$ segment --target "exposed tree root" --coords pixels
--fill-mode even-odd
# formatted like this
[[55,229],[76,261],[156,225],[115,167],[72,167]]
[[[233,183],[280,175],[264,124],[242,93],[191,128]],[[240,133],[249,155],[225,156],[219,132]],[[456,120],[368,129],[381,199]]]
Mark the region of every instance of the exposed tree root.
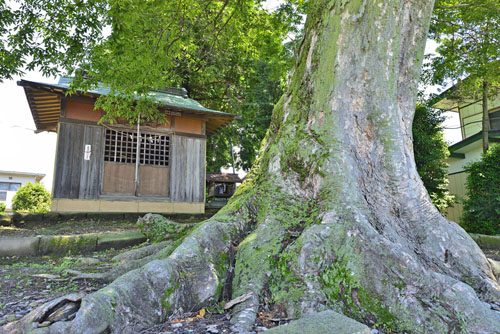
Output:
[[226,265],[224,256],[232,246],[232,242],[239,239],[244,232],[246,219],[236,212],[232,221],[219,222],[215,219],[209,220],[194,231],[165,260],[154,260],[139,269],[132,270],[117,279],[111,284],[95,293],[84,297],[81,302],[81,306],[73,320],[64,322],[55,322],[50,327],[34,328],[39,324],[36,320],[44,310],[43,306],[32,312],[19,323],[10,324],[4,329],[9,333],[104,333],[134,333],[139,328],[163,321],[174,312],[180,313],[198,309],[216,299],[221,283],[219,278],[223,273],[218,273],[218,269],[225,270]]
[[[168,244],[158,253],[131,261],[134,265],[158,256],[164,259],[151,261],[142,267],[128,272],[100,291],[82,298],[80,308],[71,321],[54,321],[49,327],[32,328],[41,324],[36,319],[46,319],[47,305],[40,307],[20,322],[6,327],[9,333],[131,333],[187,311],[194,311],[218,300],[224,285],[222,279],[231,266],[227,255],[235,244],[239,243],[236,255],[232,291],[233,298],[251,292],[251,297],[234,308],[232,321],[236,332],[245,333],[250,331],[260,307],[264,288],[269,290],[273,307],[282,307],[286,316],[295,317],[300,314],[332,309],[343,313],[367,324],[416,333],[461,333],[500,333],[500,314],[492,309],[493,303],[499,300],[498,287],[490,275],[487,261],[477,247],[460,228],[441,219],[435,223],[434,234],[441,240],[425,241],[417,226],[404,228],[406,235],[399,231],[397,240],[390,230],[390,225],[375,228],[373,223],[362,218],[344,221],[332,213],[327,212],[302,231],[294,229],[289,220],[276,220],[276,215],[284,209],[278,206],[274,209],[265,208],[268,217],[261,220],[250,234],[246,232],[255,219],[256,215],[237,213],[229,220],[223,215],[211,219],[194,231],[170,254]],[[448,258],[440,258],[423,251],[440,253],[443,247],[449,250]],[[418,329],[418,323],[426,324],[423,330]],[[415,245],[414,237],[422,241]],[[455,238],[462,241],[457,245]]]
[[110,270],[104,272],[94,273],[86,273],[75,270],[67,270],[66,272],[74,276],[72,280],[92,279],[99,280],[110,283],[120,276],[132,270],[139,268],[152,261],[164,259],[168,257],[174,250],[178,244],[178,242],[170,240],[134,249],[116,256],[112,260],[116,262]]
[[235,274],[235,278],[233,282],[233,296],[239,296],[248,293],[252,293],[252,297],[240,304],[235,309],[235,314],[232,318],[233,328],[234,331],[244,333],[250,331],[255,321],[259,307],[259,298],[265,283],[270,278],[272,267],[271,257],[277,255],[280,249],[283,237],[285,233],[279,222],[271,220],[266,220],[259,224],[255,231],[250,234],[247,238],[240,243],[236,259]]
[[166,241],[164,241],[145,246],[133,249],[126,252],[121,253],[117,255],[112,258],[112,262],[118,263],[120,264],[128,261],[141,259],[151,255],[155,254],[165,248],[170,246],[172,243],[171,239]]

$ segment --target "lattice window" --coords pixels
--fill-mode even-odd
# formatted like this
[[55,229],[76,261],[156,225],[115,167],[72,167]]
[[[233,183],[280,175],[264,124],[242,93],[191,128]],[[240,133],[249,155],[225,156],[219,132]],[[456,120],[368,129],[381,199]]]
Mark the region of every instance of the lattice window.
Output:
[[[117,131],[106,128],[106,136],[104,161],[111,162],[136,164],[137,133],[129,131]],[[140,144],[140,165],[168,166],[169,162],[169,154],[170,138],[168,135],[164,135],[149,133],[141,133]]]

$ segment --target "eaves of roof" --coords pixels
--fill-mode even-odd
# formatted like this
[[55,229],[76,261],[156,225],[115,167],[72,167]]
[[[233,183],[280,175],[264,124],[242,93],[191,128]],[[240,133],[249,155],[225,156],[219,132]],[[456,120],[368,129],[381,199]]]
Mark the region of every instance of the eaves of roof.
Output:
[[15,171],[6,171],[0,170],[0,174],[5,175],[14,175],[25,176],[42,177],[42,178],[46,176],[46,174],[40,173],[21,172]]
[[[70,79],[66,78],[61,78],[57,84],[23,80],[18,81],[18,85],[24,87],[28,102],[38,131],[55,131],[60,114],[60,102],[66,95],[71,83]],[[156,91],[151,91],[151,96],[163,107],[170,110],[179,111],[183,111],[198,116],[204,116],[207,120],[207,135],[211,135],[235,119],[241,119],[241,116],[209,109],[204,107],[195,100],[180,94],[172,94]],[[77,95],[83,95],[94,99],[102,95],[106,95],[110,93],[110,89],[102,85],[87,92],[77,91]]]
[[[479,132],[467,138],[448,147],[449,153],[453,153],[457,151],[482,139],[482,131]],[[488,137],[491,142],[500,142],[500,130],[490,130],[488,133]]]
[[429,104],[431,107],[442,110],[447,111],[459,112],[460,108],[463,108],[468,105],[478,102],[478,99],[474,98],[466,98],[462,96],[458,96],[458,90],[463,80],[444,91],[440,94],[432,99]]

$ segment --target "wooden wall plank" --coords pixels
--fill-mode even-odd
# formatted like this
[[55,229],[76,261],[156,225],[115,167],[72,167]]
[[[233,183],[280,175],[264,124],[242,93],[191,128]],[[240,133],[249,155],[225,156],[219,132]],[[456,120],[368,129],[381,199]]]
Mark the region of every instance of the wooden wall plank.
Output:
[[83,148],[86,145],[91,145],[91,153],[90,160],[84,160],[82,156],[82,166],[81,170],[79,198],[84,199],[95,199],[99,197],[100,193],[100,183],[102,179],[102,173],[103,147],[103,143],[104,129],[101,127],[95,127],[85,126],[84,133]]
[[64,157],[67,156],[68,142],[66,136],[67,128],[61,124],[58,131],[57,144],[57,153],[55,166],[54,181],[52,198],[63,198],[63,189],[64,179],[63,175],[64,169]]
[[186,150],[185,154],[186,156],[185,162],[186,161],[185,169],[186,173],[185,184],[185,200],[188,202],[193,202],[193,190],[194,174],[194,170],[197,169],[197,166],[194,166],[194,156],[195,152],[193,152],[194,147],[192,138],[183,138],[186,144]]
[[[171,135],[170,138],[170,143],[169,170],[169,193],[171,200],[176,194],[174,193],[175,181],[176,183],[175,177],[177,177],[176,166],[176,147],[175,143],[176,143],[175,135]],[[172,125],[173,127],[173,122]]]
[[[58,148],[56,160],[56,167],[53,198],[88,199],[94,199],[99,197],[100,191],[100,181],[102,177],[103,129],[99,127],[94,127],[76,124],[61,123],[58,136]],[[91,145],[92,149],[91,160],[84,160],[84,149],[86,144]]]
[[179,188],[180,180],[183,176],[180,166],[183,156],[181,155],[182,149],[181,147],[182,143],[181,137],[174,135],[171,138],[171,148],[170,165],[171,163],[170,169],[171,173],[170,178],[171,182],[170,183],[170,192],[172,201],[180,201],[180,192]]
[[80,189],[80,179],[81,173],[82,163],[84,152],[84,147],[83,143],[85,127],[76,125],[71,125],[72,131],[70,139],[71,143],[71,166],[70,189],[69,198],[78,198]]
[[205,196],[206,174],[206,140],[200,140],[199,142],[200,152],[199,157],[199,161],[198,165],[200,166],[198,173],[200,180],[197,199],[195,197],[195,201],[201,203],[205,201]]
[[186,168],[186,154],[187,150],[186,143],[186,137],[177,136],[178,140],[179,148],[178,152],[179,156],[179,162],[178,169],[180,176],[178,183],[177,189],[178,193],[178,200],[183,202],[187,200],[186,197],[186,177],[187,173]]
[[[84,156],[82,154],[81,161],[81,166],[80,181],[79,179],[80,185],[78,198],[88,198],[89,188],[88,190],[89,183],[87,182],[90,176],[91,170],[91,160],[84,160]],[[92,145],[92,137],[93,133],[92,129],[88,128],[84,128],[83,143],[83,149],[87,144]],[[90,158],[93,158],[92,153]]]
[[450,194],[456,195],[460,202],[454,204],[453,207],[447,208],[445,216],[451,221],[460,222],[461,217],[463,213],[463,205],[462,201],[466,196],[466,190],[465,185],[466,183],[467,173],[464,172],[455,174],[448,175],[449,182],[448,187]]
[[174,135],[172,140],[171,161],[171,176],[170,181],[171,197],[172,201],[179,202],[203,202],[204,198],[205,158],[205,139]]

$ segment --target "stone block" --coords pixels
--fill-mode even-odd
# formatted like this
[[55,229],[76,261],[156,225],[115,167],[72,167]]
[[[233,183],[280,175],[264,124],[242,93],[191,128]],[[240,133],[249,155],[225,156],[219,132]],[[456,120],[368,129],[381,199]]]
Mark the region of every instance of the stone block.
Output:
[[39,255],[54,254],[59,254],[61,255],[69,253],[67,252],[76,253],[83,253],[92,252],[96,250],[97,240],[97,234],[83,234],[81,235],[55,236],[43,236],[40,238],[39,251]]
[[97,246],[97,250],[99,251],[108,249],[112,248],[119,249],[131,246],[136,245],[147,240],[142,233],[138,232],[125,232],[123,233],[106,233],[98,235]]
[[19,238],[0,237],[0,257],[9,256],[30,256],[37,255],[39,247],[40,237],[23,237]]
[[265,332],[269,334],[303,334],[307,333],[322,334],[372,334],[371,330],[365,325],[343,315],[332,311],[324,311],[316,314],[305,315],[301,318],[286,325],[278,326]]

